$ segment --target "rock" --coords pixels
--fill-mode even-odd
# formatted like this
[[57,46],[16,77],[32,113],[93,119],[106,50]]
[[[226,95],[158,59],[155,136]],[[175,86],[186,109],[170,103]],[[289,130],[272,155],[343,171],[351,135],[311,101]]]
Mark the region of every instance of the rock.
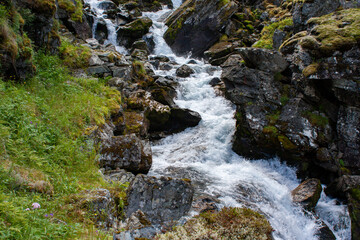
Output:
[[112,1],[108,0],[103,0],[99,2],[98,7],[99,8],[103,10],[117,9],[115,8],[117,8],[116,4]]
[[299,2],[295,3],[293,16],[293,20],[295,32],[298,32],[304,29],[306,24],[307,20],[313,17],[317,17],[322,16],[335,11],[340,5],[340,1],[338,0],[313,0],[315,1],[307,2],[303,2],[305,3]]
[[130,240],[139,239],[153,239],[153,238],[156,234],[160,232],[160,229],[156,228],[157,227],[152,226],[150,222],[145,215],[141,210],[139,210],[133,213],[132,213],[130,217],[126,219],[124,229],[125,227],[125,231],[123,231],[118,234],[114,235],[114,240],[123,240],[132,239]]
[[319,229],[318,227],[316,234],[315,234],[318,238],[320,240],[336,240],[336,238],[334,234],[327,225],[323,222],[321,222],[321,225]]
[[104,74],[111,73],[110,69],[107,67],[102,65],[100,66],[96,66],[90,67],[86,70],[88,74],[93,75],[100,76],[104,76]]
[[[211,48],[204,53],[207,58],[208,56],[210,64],[218,66],[225,62],[227,58],[223,58],[225,57],[231,53],[234,49],[234,47],[232,43],[228,42],[220,42],[211,47]],[[220,61],[216,61],[217,59],[221,59],[219,58],[223,59]]]
[[171,108],[171,113],[169,127],[171,132],[179,132],[184,130],[189,127],[193,127],[199,125],[197,124],[201,121],[201,117],[200,114],[194,111],[187,109],[177,108]]
[[209,83],[209,85],[213,86],[213,87],[219,84],[221,81],[219,78],[216,77],[212,79]]
[[278,52],[264,49],[254,48],[238,48],[237,51],[242,57],[248,67],[258,69],[263,71],[276,73],[278,72],[282,72],[287,68],[289,64],[288,63],[282,55]]
[[199,214],[205,212],[209,211],[213,212],[217,212],[220,210],[218,206],[216,205],[220,203],[220,200],[211,196],[205,195],[204,195],[195,199],[192,206],[193,210],[199,213]]
[[343,199],[346,199],[346,194],[350,192],[351,190],[360,186],[360,175],[343,175],[330,184],[328,186],[325,190],[326,194],[331,196]]
[[219,40],[221,35],[221,31],[227,24],[229,19],[237,10],[237,4],[231,0],[226,2],[218,0],[215,1],[211,0],[202,0],[198,1],[194,0],[189,0],[182,5],[170,16],[166,22],[166,24],[169,28],[164,35],[165,40],[176,54],[184,55],[191,51],[193,57],[203,57],[203,53]]
[[278,50],[282,44],[286,36],[286,33],[278,29],[276,29],[273,36],[273,48],[276,50]]
[[188,212],[191,206],[194,190],[190,183],[190,182],[178,179],[174,179],[166,177],[156,178],[139,174],[130,184],[127,191],[127,200],[128,204],[125,208],[125,215],[128,217],[138,210],[142,211],[152,224],[157,224],[177,220]]
[[144,17],[138,19],[123,26],[120,26],[117,30],[117,40],[119,44],[127,47],[131,47],[131,46],[136,40],[140,39],[144,35],[149,32],[149,28],[153,25],[151,19]]
[[71,201],[71,203],[74,203],[78,205],[80,209],[87,209],[89,212],[90,218],[95,222],[98,227],[105,229],[110,229],[116,227],[117,221],[116,216],[117,218],[117,210],[115,202],[110,193],[108,189],[101,189],[87,190],[81,194],[75,195]]
[[148,55],[150,52],[147,45],[146,41],[142,40],[137,40],[139,41],[135,41],[132,46],[131,52],[132,52],[136,49],[141,50],[143,50],[147,52]]
[[105,21],[101,19],[97,22],[97,24],[95,28],[95,39],[99,41],[100,43],[104,43],[104,42],[108,37],[108,29]]
[[97,56],[99,55],[93,54],[92,55],[89,60],[89,64],[90,66],[101,65],[105,63]]
[[316,205],[320,197],[322,190],[321,183],[320,185],[320,180],[312,178],[307,180],[303,182],[296,188],[291,192],[292,196],[294,202],[299,203],[300,203],[307,209],[313,209]]
[[184,78],[188,77],[192,74],[196,72],[195,71],[187,65],[183,64],[185,65],[183,65],[176,70],[176,76]]
[[343,159],[345,166],[351,169],[359,169],[360,165],[360,109],[355,107],[340,107],[339,114],[337,124],[337,132],[340,139],[338,145],[339,150],[344,153]]
[[131,79],[131,66],[129,65],[127,66],[123,66],[119,67],[115,66],[110,68],[112,72],[112,76],[115,77],[123,79],[125,81],[130,81]]
[[119,183],[123,184],[126,183],[130,183],[135,177],[135,175],[134,174],[123,169],[119,169],[121,170],[114,170],[106,171],[105,174],[105,179],[111,183]]
[[140,173],[147,173],[151,167],[152,161],[152,156],[151,149],[150,145],[148,141],[139,139],[134,133],[129,135],[121,136],[115,136],[111,138],[104,140],[101,145],[100,156],[99,160],[100,166],[108,170],[112,169],[114,170],[118,168],[126,170],[135,174]]

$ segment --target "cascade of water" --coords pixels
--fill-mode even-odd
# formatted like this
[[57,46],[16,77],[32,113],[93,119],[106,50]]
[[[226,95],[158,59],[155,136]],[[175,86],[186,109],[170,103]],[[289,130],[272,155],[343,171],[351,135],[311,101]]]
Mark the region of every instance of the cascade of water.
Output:
[[[196,71],[191,77],[184,79],[178,79],[180,85],[176,102],[180,107],[187,108],[199,112],[203,119],[196,127],[187,129],[180,133],[172,135],[152,144],[153,156],[153,166],[149,175],[169,175],[182,178],[190,178],[196,188],[196,194],[206,193],[218,196],[226,206],[245,206],[262,212],[268,219],[275,230],[273,234],[275,239],[316,239],[316,231],[320,224],[315,215],[311,213],[304,213],[301,207],[293,204],[290,193],[300,182],[296,177],[295,170],[282,163],[278,159],[249,161],[235,154],[231,149],[231,140],[235,129],[234,106],[224,98],[216,95],[212,87],[208,84],[212,78],[221,76],[221,69],[213,67],[202,61],[196,60],[196,64],[188,64]],[[336,235],[337,239],[350,239],[350,222],[346,206],[336,204],[335,200],[330,199],[323,194],[316,209],[317,216],[329,226]],[[158,19],[173,10],[164,9],[155,13],[142,13],[154,21],[150,31],[154,38],[156,55],[165,55],[179,64],[184,64],[188,62],[188,58],[176,56],[163,39],[163,35],[166,30],[166,25]],[[125,48],[116,45],[116,33],[114,23],[105,17],[104,10],[99,8],[99,0],[85,0],[95,12],[97,17],[94,23],[94,35],[97,22],[100,18],[106,22],[109,33],[106,43],[111,43],[116,46],[118,51],[125,53]],[[168,71],[156,70],[156,74],[164,76],[168,75],[175,76],[175,69]],[[173,0],[174,8],[180,7],[182,0]]]
[[121,46],[118,45],[117,41],[116,26],[113,22],[112,20],[108,19],[106,13],[105,15],[105,10],[99,7],[102,1],[96,0],[85,0],[85,3],[89,4],[95,15],[94,21],[92,29],[93,38],[95,38],[96,32],[96,28],[99,21],[102,20],[105,22],[108,32],[108,37],[104,42],[104,44],[110,44],[114,45],[117,51],[122,54],[126,54],[128,53],[125,47]]
[[[275,231],[273,235],[275,239],[317,239],[316,232],[320,225],[318,217],[326,223],[333,231],[338,239],[350,239],[350,222],[346,206],[336,204],[335,200],[331,200],[323,194],[316,209],[317,218],[313,213],[305,213],[301,207],[294,204],[291,199],[291,192],[300,182],[296,176],[295,170],[275,158],[271,160],[266,160],[249,161],[235,154],[231,149],[231,140],[235,127],[234,115],[235,111],[234,106],[222,97],[216,95],[212,87],[208,84],[211,79],[221,75],[221,69],[217,69],[201,61],[196,60],[197,64],[188,64],[197,72],[187,79],[178,79],[180,85],[176,102],[181,107],[190,109],[200,113],[202,120],[198,126],[170,136],[152,144],[153,155],[153,166],[149,174],[157,176],[166,175],[192,179],[195,186],[197,194],[205,193],[219,196],[225,206],[246,206],[262,212],[267,217]],[[151,31],[156,44],[155,55],[165,55],[182,65],[190,60],[184,57],[177,57],[171,50],[162,37],[167,27],[159,19],[170,10],[165,9],[156,13],[142,13],[153,20]],[[168,71],[157,70],[156,74],[164,76],[169,75],[175,76],[175,69]],[[178,6],[178,0],[173,5]]]

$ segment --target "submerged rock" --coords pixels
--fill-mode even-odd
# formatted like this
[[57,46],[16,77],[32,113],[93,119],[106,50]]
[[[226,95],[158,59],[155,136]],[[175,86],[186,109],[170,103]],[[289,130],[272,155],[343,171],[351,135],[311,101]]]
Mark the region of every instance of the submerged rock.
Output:
[[128,204],[125,209],[125,215],[129,217],[138,210],[142,211],[152,224],[157,224],[177,220],[188,212],[191,206],[194,190],[190,182],[183,180],[166,177],[157,178],[145,176],[146,175],[139,174],[130,184],[127,193],[127,202]]
[[183,65],[176,70],[176,76],[184,78],[188,77],[195,72],[194,71],[194,70],[187,65],[183,64],[185,65]]
[[307,209],[313,209],[316,205],[320,197],[322,190],[320,180],[312,178],[307,180],[303,182],[296,188],[291,192],[292,196],[294,202],[299,203],[300,203]]

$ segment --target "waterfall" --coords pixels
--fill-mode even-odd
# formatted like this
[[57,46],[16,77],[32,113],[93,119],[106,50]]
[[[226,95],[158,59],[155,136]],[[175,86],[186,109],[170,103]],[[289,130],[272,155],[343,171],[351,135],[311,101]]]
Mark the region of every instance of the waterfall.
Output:
[[[221,77],[221,69],[210,65],[201,60],[195,60],[188,65],[196,71],[191,77],[183,79],[176,78],[179,84],[176,104],[183,108],[188,108],[201,114],[202,119],[198,126],[194,127],[152,143],[153,163],[149,175],[160,176],[164,175],[182,178],[190,178],[196,189],[196,195],[207,194],[213,195],[220,199],[222,206],[248,207],[260,212],[266,216],[274,229],[273,235],[275,239],[298,240],[305,240],[317,239],[316,233],[321,221],[327,224],[339,240],[351,239],[350,220],[346,205],[338,204],[335,200],[328,197],[323,193],[317,206],[315,213],[305,212],[300,206],[293,203],[291,197],[291,190],[298,186],[300,181],[296,176],[296,170],[283,163],[276,157],[270,160],[254,160],[250,161],[234,153],[231,148],[231,142],[235,129],[235,108],[233,104],[221,96],[216,95],[209,83],[213,77]],[[155,13],[147,12],[142,14],[152,19],[153,25],[150,30],[155,42],[154,55],[164,55],[179,64],[187,64],[190,58],[176,56],[164,40],[163,35],[167,28],[161,18],[172,10],[164,9]],[[119,51],[125,53],[125,49],[116,45],[116,34],[115,27],[112,21],[106,18],[104,11],[98,8],[99,0],[85,0],[96,13],[98,19],[103,19],[107,24],[109,35],[107,42],[115,45]],[[175,76],[175,68],[169,71],[155,70],[156,75],[167,76]],[[172,0],[175,8],[180,6],[182,0]]]

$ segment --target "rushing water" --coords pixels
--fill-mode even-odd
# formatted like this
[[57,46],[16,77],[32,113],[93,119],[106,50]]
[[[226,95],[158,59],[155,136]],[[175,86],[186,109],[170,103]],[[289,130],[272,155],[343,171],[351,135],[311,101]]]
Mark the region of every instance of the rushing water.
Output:
[[[316,215],[311,213],[305,213],[301,207],[293,203],[291,199],[291,191],[301,182],[297,179],[295,169],[291,168],[277,159],[249,161],[233,152],[231,148],[231,139],[235,130],[234,107],[231,103],[222,97],[216,95],[213,89],[209,84],[210,80],[221,75],[221,69],[213,67],[200,60],[196,60],[196,64],[189,64],[196,72],[187,79],[177,79],[180,85],[176,102],[180,107],[191,109],[200,113],[202,119],[198,126],[187,129],[180,133],[169,136],[152,144],[153,158],[153,165],[149,174],[157,176],[164,175],[192,179],[197,195],[206,193],[218,197],[222,202],[222,206],[230,206],[249,207],[262,213],[266,216],[275,230],[273,234],[275,239],[298,240],[306,240],[317,239],[315,234],[320,225],[320,221],[325,222],[335,234],[338,239],[350,239],[350,221],[346,206],[339,204],[333,199],[329,198],[323,193],[316,209]],[[155,55],[165,55],[180,65],[187,63],[190,59],[176,56],[165,42],[162,36],[166,29],[165,23],[159,20],[172,10],[164,9],[155,13],[142,13],[153,20],[153,25],[150,31],[156,44],[154,52]],[[109,37],[107,41],[116,45],[116,36],[115,27],[111,20],[106,19],[104,11],[98,8],[99,0],[85,0],[96,13],[99,19],[103,18],[108,25],[109,31]],[[156,74],[164,76],[175,76],[175,69],[168,71],[155,70]],[[174,8],[180,6],[182,0],[173,0]],[[117,46],[118,51],[124,52],[123,48]]]

